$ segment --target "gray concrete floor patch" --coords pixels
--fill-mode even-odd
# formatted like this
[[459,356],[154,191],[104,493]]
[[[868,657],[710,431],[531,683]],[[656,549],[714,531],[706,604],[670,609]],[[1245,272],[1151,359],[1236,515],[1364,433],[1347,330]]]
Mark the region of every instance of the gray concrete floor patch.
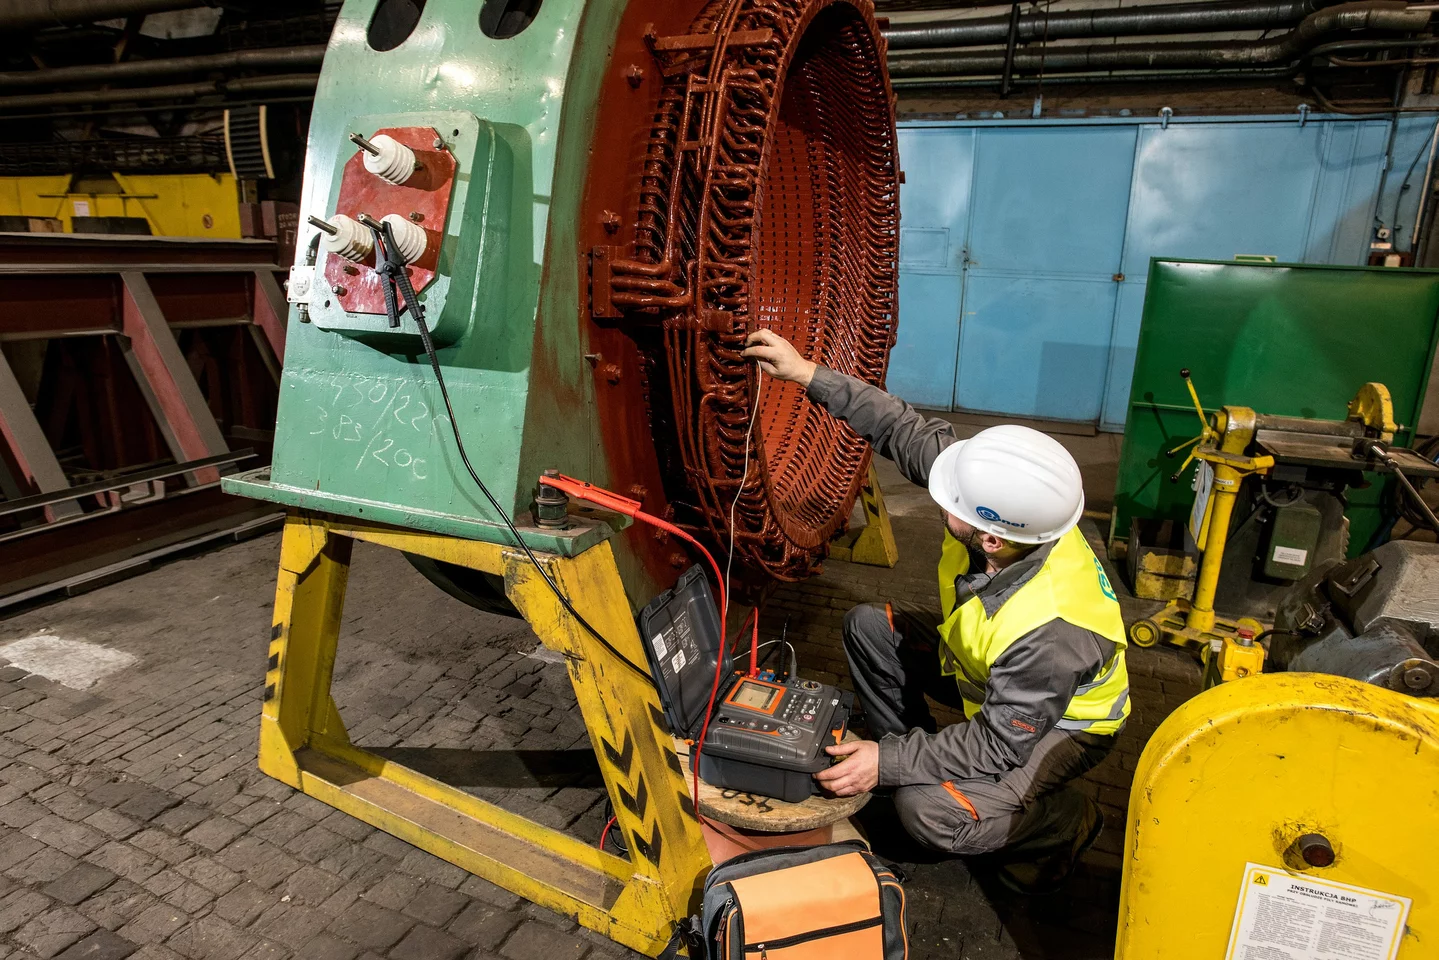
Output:
[[0,656],[15,667],[75,689],[87,689],[103,678],[135,663],[138,658],[133,654],[96,644],[45,633],[38,633],[0,646]]

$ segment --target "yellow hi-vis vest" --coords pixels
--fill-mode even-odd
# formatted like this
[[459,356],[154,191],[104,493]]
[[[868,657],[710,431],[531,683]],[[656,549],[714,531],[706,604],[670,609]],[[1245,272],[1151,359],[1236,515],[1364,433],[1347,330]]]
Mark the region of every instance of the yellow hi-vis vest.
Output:
[[956,677],[967,717],[972,717],[980,711],[992,666],[1013,643],[1051,620],[1060,619],[1112,641],[1118,649],[1091,682],[1079,686],[1057,727],[1099,735],[1117,733],[1130,711],[1128,678],[1124,655],[1127,638],[1115,593],[1103,568],[1077,527],[1058,539],[1039,571],[1002,604],[991,619],[979,597],[972,596],[955,610],[956,578],[968,572],[970,558],[964,545],[946,533],[939,568],[939,584],[944,620],[938,629],[942,640],[940,652],[943,675]]

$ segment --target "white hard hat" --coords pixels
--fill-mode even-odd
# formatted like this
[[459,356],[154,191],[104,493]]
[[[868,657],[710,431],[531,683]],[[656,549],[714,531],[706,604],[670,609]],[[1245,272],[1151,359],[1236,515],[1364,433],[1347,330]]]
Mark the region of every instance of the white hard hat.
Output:
[[1056,440],[1032,428],[1018,425],[1001,425],[985,429],[969,440],[959,441],[941,451],[931,467],[928,486],[931,497],[947,511],[980,530],[1018,543],[1039,544],[1057,540],[1077,524],[1085,508],[1081,474],[1071,454]]

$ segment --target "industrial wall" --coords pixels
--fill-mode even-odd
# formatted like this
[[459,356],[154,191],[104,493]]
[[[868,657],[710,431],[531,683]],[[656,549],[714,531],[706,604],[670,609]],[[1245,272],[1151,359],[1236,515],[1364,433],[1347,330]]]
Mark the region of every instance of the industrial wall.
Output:
[[1150,257],[1229,259],[1246,255],[1273,256],[1282,262],[1364,264],[1377,223],[1395,228],[1395,249],[1409,250],[1436,128],[1434,116],[1410,116],[1399,120],[1296,116],[1292,117],[914,121],[901,124],[899,149],[906,182],[902,188],[900,327],[887,381],[892,391],[921,407],[1095,423],[1105,430],[1123,430]]

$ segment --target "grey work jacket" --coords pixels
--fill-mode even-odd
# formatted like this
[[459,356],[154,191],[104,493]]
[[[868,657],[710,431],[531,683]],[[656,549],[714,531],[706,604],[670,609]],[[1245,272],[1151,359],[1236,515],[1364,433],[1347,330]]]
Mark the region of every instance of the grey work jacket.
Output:
[[[1027,763],[1036,744],[1057,724],[1079,686],[1093,680],[1114,654],[1116,645],[1105,638],[1057,618],[1015,641],[992,666],[980,712],[968,722],[949,725],[932,735],[917,728],[902,736],[887,736],[880,744],[879,785],[897,786],[999,776]],[[948,421],[925,417],[908,404],[878,388],[821,366],[808,387],[808,397],[869,441],[876,452],[894,461],[905,478],[927,489],[930,468],[940,451],[957,440]],[[1040,570],[1053,544],[1045,544],[993,575],[983,573],[984,563],[971,563],[972,572],[956,579],[956,605],[978,595],[990,617]]]

